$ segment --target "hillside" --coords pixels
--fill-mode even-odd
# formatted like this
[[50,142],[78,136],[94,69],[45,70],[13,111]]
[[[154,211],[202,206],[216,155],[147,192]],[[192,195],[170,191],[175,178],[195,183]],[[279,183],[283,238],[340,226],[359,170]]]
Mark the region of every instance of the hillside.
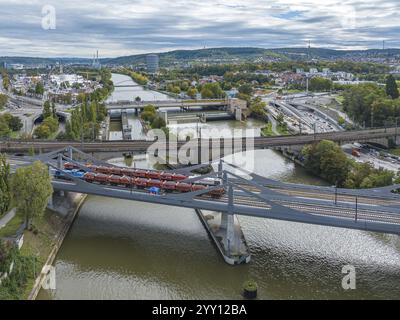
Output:
[[[310,58],[332,60],[340,59],[365,58],[391,58],[395,57],[400,59],[400,49],[391,49],[379,50],[375,49],[367,50],[338,50],[319,48],[285,48],[269,49],[245,47],[228,47],[224,48],[215,48],[192,50],[177,50],[163,53],[159,53],[160,63],[163,67],[174,63],[181,63],[197,61],[200,62],[231,62],[240,61],[238,62],[252,61],[259,59],[301,60],[306,60]],[[49,58],[27,57],[0,57],[0,63],[4,62],[9,63],[20,63],[25,65],[42,64],[54,64],[58,62],[65,64],[90,64],[93,60],[81,58]],[[129,65],[145,63],[146,54],[135,55],[100,59],[103,65]]]

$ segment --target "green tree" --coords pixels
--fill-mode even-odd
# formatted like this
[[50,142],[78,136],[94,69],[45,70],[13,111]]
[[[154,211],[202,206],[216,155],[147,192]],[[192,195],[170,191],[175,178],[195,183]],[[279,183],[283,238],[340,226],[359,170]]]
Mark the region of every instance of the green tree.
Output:
[[45,119],[44,118],[43,125],[45,125],[49,128],[51,133],[53,133],[57,131],[59,126],[58,119],[53,117],[49,117]]
[[43,110],[42,115],[43,113],[43,119],[45,119],[52,116],[52,113],[50,101],[46,101],[44,104]]
[[154,129],[160,129],[164,127],[166,127],[166,123],[164,119],[158,116],[156,117],[155,117],[151,124],[151,127]]
[[0,110],[4,108],[6,105],[8,101],[8,96],[4,94],[1,94],[0,92]]
[[45,139],[49,138],[51,134],[51,130],[50,129],[47,125],[43,124],[42,124],[36,128],[34,132],[34,134],[37,138],[41,139]]
[[263,119],[263,120],[267,119],[267,115],[265,110],[266,104],[260,97],[256,97],[256,98],[252,100],[250,104],[250,108],[251,116],[256,118]]
[[338,186],[343,186],[350,172],[351,168],[349,160],[338,144],[331,141],[324,140],[316,144],[303,148],[303,154],[305,157],[305,166],[307,170],[318,176],[322,177],[331,183]]
[[386,94],[392,98],[392,99],[396,99],[400,97],[398,86],[395,79],[393,75],[389,75],[386,79]]
[[333,84],[331,80],[319,77],[315,77],[310,80],[309,89],[312,91],[328,91],[332,89]]
[[187,90],[187,95],[193,99],[196,98],[197,94],[198,94],[198,90],[196,88],[192,87]]
[[225,93],[218,82],[213,82],[215,83],[207,83],[202,86],[201,93],[203,99],[214,99],[223,98],[225,97]]
[[[52,102],[51,106],[51,110],[52,116],[53,118],[57,118],[56,110],[56,106],[54,102]],[[71,103],[71,101],[68,102]]]
[[10,204],[11,200],[10,181],[10,166],[7,162],[6,160],[6,156],[4,154],[0,154],[0,216],[8,211]]
[[242,85],[238,88],[238,90],[239,92],[246,95],[251,95],[253,92],[253,88],[251,84],[244,84]]
[[49,171],[47,166],[41,162],[37,161],[30,166],[17,169],[11,180],[11,191],[17,207],[17,212],[25,218],[26,225],[27,229],[31,226],[34,219],[43,215],[49,199],[53,192]]
[[4,117],[0,117],[0,138],[3,137],[8,137],[11,133],[11,131],[5,118]]
[[42,82],[37,82],[35,88],[35,94],[38,95],[43,95],[44,93],[44,87]]
[[23,124],[20,118],[16,116],[12,116],[9,120],[8,123],[9,128],[13,131],[16,132],[21,130],[23,126]]

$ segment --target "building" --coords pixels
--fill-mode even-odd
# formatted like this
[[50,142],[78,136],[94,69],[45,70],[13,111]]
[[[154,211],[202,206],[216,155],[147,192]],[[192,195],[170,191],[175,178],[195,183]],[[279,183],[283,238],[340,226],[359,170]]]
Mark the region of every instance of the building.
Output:
[[157,73],[159,68],[159,59],[158,55],[154,54],[151,54],[146,56],[146,62],[147,72],[150,73]]

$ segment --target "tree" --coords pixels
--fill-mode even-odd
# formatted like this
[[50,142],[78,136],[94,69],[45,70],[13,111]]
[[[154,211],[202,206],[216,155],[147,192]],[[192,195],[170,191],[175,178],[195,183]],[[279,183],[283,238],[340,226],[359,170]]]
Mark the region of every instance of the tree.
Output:
[[44,93],[44,87],[42,83],[43,82],[37,82],[35,88],[35,94],[38,95],[43,95]]
[[395,79],[393,75],[389,75],[386,80],[386,94],[392,98],[392,99],[396,99],[399,98],[400,94],[399,91],[398,86]]
[[196,88],[192,87],[187,90],[187,95],[193,99],[196,98],[197,94],[198,94],[198,90]]
[[252,85],[250,84],[244,84],[242,85],[238,88],[238,90],[239,92],[246,95],[251,95],[253,91]]
[[[53,118],[57,118],[56,110],[56,106],[54,102],[52,102],[51,106],[51,110],[52,116]],[[69,103],[71,102],[70,100]]]
[[[369,125],[374,126],[374,118],[378,115],[373,113],[372,106],[377,99],[386,99],[387,97],[383,89],[374,84],[368,84],[364,84],[353,86],[345,91],[344,96],[343,107],[345,112],[352,118],[357,122],[362,125]],[[378,108],[376,111],[379,112]]]
[[43,119],[45,119],[52,116],[52,114],[51,105],[49,101],[47,101],[44,103],[43,112]]
[[201,94],[203,99],[208,99],[223,98],[225,97],[225,93],[218,82],[213,82],[215,83],[208,83],[204,84],[201,90]]
[[1,94],[0,92],[0,110],[4,108],[6,105],[8,101],[8,96],[4,94]]
[[27,229],[30,227],[34,219],[43,215],[49,199],[53,192],[49,171],[46,165],[41,162],[37,161],[30,166],[17,169],[11,180],[11,189],[12,195],[15,200],[18,214],[22,214],[25,219]]
[[263,119],[263,120],[267,119],[267,115],[265,110],[266,104],[260,97],[256,97],[258,98],[253,99],[250,104],[250,108],[251,116],[255,117],[256,118]]
[[166,126],[166,123],[164,119],[158,116],[156,117],[155,117],[151,124],[151,127],[154,129],[160,129]]
[[331,183],[338,186],[343,186],[349,174],[351,169],[349,160],[338,144],[331,141],[324,140],[320,142],[304,148],[302,152],[305,158],[305,166],[307,170],[318,176],[322,177]]
[[6,158],[4,154],[0,154],[0,216],[8,211],[10,204],[11,200],[10,183],[10,165],[7,163]]
[[9,120],[8,123],[9,128],[13,131],[16,132],[21,130],[23,126],[23,124],[20,118],[16,116],[12,116]]
[[50,137],[51,133],[51,131],[49,127],[45,124],[42,124],[36,128],[34,132],[34,134],[37,138],[42,139],[46,139]]
[[45,119],[44,118],[43,125],[45,125],[49,128],[51,133],[53,133],[57,131],[59,126],[58,119],[51,117],[49,117]]
[[11,131],[5,118],[4,117],[0,117],[0,138],[3,137],[8,137],[11,133]]
[[331,90],[333,84],[331,80],[319,77],[313,77],[310,82],[309,89],[312,91],[327,91]]

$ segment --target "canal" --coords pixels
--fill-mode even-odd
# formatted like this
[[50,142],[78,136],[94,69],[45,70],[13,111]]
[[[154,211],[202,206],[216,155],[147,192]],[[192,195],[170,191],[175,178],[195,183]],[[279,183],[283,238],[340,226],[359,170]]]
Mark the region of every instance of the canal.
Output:
[[[400,237],[388,235],[246,217],[238,217],[252,254],[251,264],[234,267],[225,264],[193,210],[183,208],[169,207],[90,196],[83,206],[55,261],[57,289],[53,291],[41,291],[38,299],[241,299],[241,286],[246,279],[253,279],[258,283],[260,299],[337,299],[400,298]],[[301,168],[271,150],[255,151],[255,172],[264,176],[284,181],[314,184],[324,184],[324,182],[309,175]],[[356,268],[357,290],[348,291],[342,290],[342,268],[346,265],[352,265]],[[135,167],[147,168],[149,164],[145,156],[134,158]],[[235,124],[224,122],[210,125],[222,128],[238,128]],[[148,95],[147,90],[134,89],[134,93],[128,92],[129,95]],[[250,122],[245,126],[259,128],[262,124]],[[113,159],[113,163],[122,163],[124,159]]]

